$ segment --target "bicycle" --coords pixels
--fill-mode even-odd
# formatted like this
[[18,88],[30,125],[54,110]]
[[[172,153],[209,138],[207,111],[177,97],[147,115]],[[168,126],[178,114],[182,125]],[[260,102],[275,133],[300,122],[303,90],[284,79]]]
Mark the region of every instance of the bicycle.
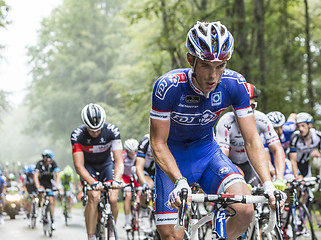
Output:
[[[254,212],[253,219],[246,231],[242,235],[242,236],[237,239],[242,240],[259,240],[270,239],[270,240],[274,239],[278,240],[283,239],[282,234],[280,227],[281,220],[280,217],[280,204],[279,206],[280,198],[280,194],[276,192],[275,196],[276,200],[276,224],[272,230],[268,232],[263,230],[269,221],[270,211],[268,203],[253,203],[254,208]],[[255,196],[264,194],[264,190],[263,187],[254,187],[251,194]]]
[[39,200],[39,199],[36,193],[33,192],[31,195],[32,202],[31,207],[29,219],[30,223],[30,226],[33,230],[36,226],[37,212],[37,207]]
[[302,197],[304,192],[303,188],[307,187],[310,179],[304,178],[305,179],[288,181],[286,182],[291,185],[287,189],[290,195],[289,207],[285,208],[285,211],[283,215],[282,224],[281,228],[284,239],[289,239],[291,238],[300,240],[309,239],[313,240],[317,239],[314,232],[314,229],[309,211],[306,205],[300,201],[298,191],[299,188]]
[[43,226],[43,231],[45,236],[48,234],[49,237],[52,237],[54,228],[52,228],[53,220],[53,216],[51,202],[50,204],[49,197],[54,193],[52,192],[57,191],[57,189],[45,189],[44,191],[42,190],[37,191],[40,193],[44,193],[44,200],[42,208],[42,216],[41,218]]
[[64,187],[64,190],[62,202],[63,213],[65,222],[65,226],[68,226],[68,216],[69,218],[68,214],[69,216],[68,201],[67,193]]
[[[314,192],[318,191],[320,188],[320,182],[321,184],[320,176],[319,176],[308,178],[309,182],[305,182],[304,186],[304,190],[307,194],[308,197],[306,205],[307,205],[311,218],[313,225],[318,228],[321,228],[321,200],[314,197]],[[306,178],[303,179],[306,181]]]
[[[206,222],[212,221],[212,239],[219,239],[223,240],[226,239],[226,226],[225,224],[226,218],[235,215],[235,211],[230,205],[233,203],[242,203],[246,204],[261,203],[267,203],[268,199],[264,196],[241,195],[227,194],[192,194],[192,202],[196,203],[199,202],[211,202],[215,203],[214,210],[205,216],[198,220],[196,214],[195,209],[190,211],[191,213],[191,221],[185,225],[186,227],[184,237],[186,239],[197,240],[199,236],[199,228],[203,226]],[[184,214],[187,202],[187,189],[182,189],[181,196],[181,201],[182,203],[178,213],[177,225],[176,223],[175,227],[176,230],[180,230],[184,225]],[[276,216],[275,211],[270,210],[270,214],[268,223],[263,224],[261,228],[263,233],[267,235],[267,239],[271,239],[271,235],[269,233],[274,229],[276,220]]]
[[[100,200],[98,204],[98,213],[96,229],[96,236],[97,240],[102,240],[113,239],[117,240],[118,236],[116,228],[116,224],[114,218],[112,214],[109,196],[109,190],[114,188],[112,187],[110,182],[103,184],[103,191],[101,191],[101,195]],[[84,192],[84,196],[87,196],[87,191],[91,191],[95,190],[88,186],[86,182],[84,182],[84,186],[83,188]],[[87,197],[84,197],[84,200],[87,201]]]
[[139,218],[140,197],[140,195],[136,193],[142,189],[140,188],[136,188],[135,186],[134,179],[132,176],[130,179],[130,183],[123,186],[123,189],[127,188],[125,187],[130,187],[131,191],[131,228],[127,230],[126,231],[128,240],[135,239],[135,232],[137,232],[138,238],[139,239],[140,239],[140,235]]

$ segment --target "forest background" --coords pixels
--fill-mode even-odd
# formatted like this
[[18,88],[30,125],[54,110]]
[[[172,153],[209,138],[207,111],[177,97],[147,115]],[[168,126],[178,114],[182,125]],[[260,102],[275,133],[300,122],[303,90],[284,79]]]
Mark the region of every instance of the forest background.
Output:
[[[174,68],[187,67],[185,42],[187,31],[198,21],[221,21],[233,35],[235,40],[235,50],[227,67],[243,74],[247,81],[253,84],[259,89],[258,110],[265,112],[279,110],[287,116],[292,112],[306,111],[312,114],[315,120],[314,127],[320,129],[321,110],[320,101],[321,78],[320,57],[321,33],[321,2],[317,0],[136,0],[63,0],[61,5],[54,9],[49,16],[43,19],[36,44],[28,48],[29,63],[31,68],[32,80],[29,86],[27,95],[22,105],[13,108],[7,100],[8,93],[0,89],[0,114],[1,118],[0,161],[1,166],[19,162],[23,165],[35,162],[41,158],[41,153],[44,148],[52,149],[56,160],[61,167],[72,163],[70,137],[71,131],[81,124],[80,111],[88,102],[100,103],[107,111],[107,120],[119,127],[123,141],[129,138],[140,139],[148,130],[152,87],[158,77]],[[10,12],[10,0],[0,0],[0,28],[5,28],[9,23],[7,17]],[[2,45],[0,37],[0,59]]]

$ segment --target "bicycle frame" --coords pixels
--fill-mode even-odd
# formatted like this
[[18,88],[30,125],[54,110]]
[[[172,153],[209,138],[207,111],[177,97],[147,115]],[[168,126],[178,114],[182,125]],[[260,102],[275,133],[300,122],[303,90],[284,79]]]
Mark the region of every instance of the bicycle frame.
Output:
[[[187,237],[191,240],[198,240],[198,230],[201,226],[210,221],[213,221],[212,230],[213,239],[226,239],[226,213],[225,211],[228,207],[230,203],[244,203],[248,204],[257,203],[267,203],[268,199],[263,196],[240,195],[222,194],[217,195],[197,194],[192,194],[192,202],[216,202],[214,210],[205,216],[198,220],[194,217],[191,223],[191,235]],[[175,226],[175,230],[179,230],[184,226],[183,219],[184,213],[183,209],[186,205],[187,194],[187,190],[182,189],[181,197],[182,201],[182,204],[178,214],[178,220]],[[270,211],[270,220],[268,226],[262,230],[266,233],[272,231],[275,225],[276,217],[275,211]],[[229,207],[229,208],[234,210],[233,208]],[[195,215],[195,210],[193,214]]]

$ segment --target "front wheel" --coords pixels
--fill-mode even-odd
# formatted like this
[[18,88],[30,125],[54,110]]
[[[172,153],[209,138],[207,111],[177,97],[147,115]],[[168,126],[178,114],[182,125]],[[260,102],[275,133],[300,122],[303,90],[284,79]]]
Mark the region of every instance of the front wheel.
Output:
[[33,202],[32,206],[30,218],[30,225],[33,230],[36,226],[36,204],[34,203]]
[[110,239],[114,239],[117,240],[118,238],[117,232],[116,229],[116,225],[114,219],[112,215],[110,215],[106,225],[105,226],[105,231],[107,231],[107,235],[106,235],[108,240]]
[[302,240],[315,240],[317,239],[315,235],[313,225],[311,219],[311,217],[305,204],[300,203],[299,202],[297,206],[295,206],[295,211],[293,208],[292,210],[291,218],[290,222],[292,227],[293,239]]
[[52,211],[51,206],[50,204],[46,206],[44,215],[43,224],[44,234],[48,233],[49,237],[52,237],[53,230],[52,227]]

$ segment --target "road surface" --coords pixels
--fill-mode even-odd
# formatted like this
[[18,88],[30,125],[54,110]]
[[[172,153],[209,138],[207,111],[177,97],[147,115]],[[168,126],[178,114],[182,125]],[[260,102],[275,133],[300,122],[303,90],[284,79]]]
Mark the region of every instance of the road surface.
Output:
[[[10,217],[5,215],[4,218],[5,223],[2,225],[0,225],[0,240],[15,240],[19,239],[24,240],[56,239],[77,240],[87,240],[87,237],[84,217],[81,209],[72,209],[72,214],[69,225],[65,226],[64,220],[61,208],[56,208],[56,214],[55,221],[56,229],[53,233],[53,238],[45,237],[42,229],[42,224],[40,223],[40,219],[38,216],[36,228],[32,229],[28,227],[28,222],[25,216],[21,211],[16,217],[16,219],[11,220]],[[120,240],[124,240],[127,239],[126,234],[122,227],[124,224],[124,215],[119,213],[119,220],[117,223],[117,228]]]
[[[2,225],[0,225],[0,240],[18,240],[16,239],[26,240],[56,239],[59,240],[63,239],[70,240],[87,240],[85,224],[83,213],[81,209],[72,209],[72,216],[69,225],[65,226],[61,208],[56,208],[56,216],[55,221],[56,229],[53,233],[52,239],[47,236],[44,236],[41,223],[39,221],[39,217],[37,220],[37,225],[35,229],[28,228],[28,222],[23,213],[21,212],[14,220],[10,220],[9,216],[4,216],[5,223]],[[120,213],[118,219],[117,224],[117,228],[119,236],[119,240],[127,240],[126,233],[122,227],[124,224],[124,214]],[[321,233],[320,229],[316,231],[318,239],[321,240]]]

